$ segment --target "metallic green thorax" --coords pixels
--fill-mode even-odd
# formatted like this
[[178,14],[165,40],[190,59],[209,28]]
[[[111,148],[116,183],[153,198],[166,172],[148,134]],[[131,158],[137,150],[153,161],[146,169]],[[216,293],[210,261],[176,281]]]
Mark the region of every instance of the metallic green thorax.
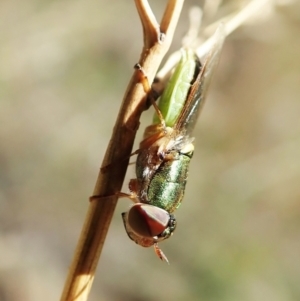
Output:
[[[166,126],[172,127],[175,123],[180,113],[183,108],[194,77],[196,68],[197,62],[194,51],[189,49],[182,49],[181,53],[182,55],[181,59],[176,67],[172,76],[159,101],[158,105],[166,123]],[[153,119],[153,123],[156,124],[160,122],[158,118],[157,114],[155,114]]]
[[154,175],[149,186],[148,193],[148,199],[151,200],[151,204],[155,206],[159,207],[171,213],[179,207],[183,198],[187,177],[189,165],[192,155],[192,153],[188,154],[182,154],[174,151],[174,160],[166,161],[161,164],[159,168]]

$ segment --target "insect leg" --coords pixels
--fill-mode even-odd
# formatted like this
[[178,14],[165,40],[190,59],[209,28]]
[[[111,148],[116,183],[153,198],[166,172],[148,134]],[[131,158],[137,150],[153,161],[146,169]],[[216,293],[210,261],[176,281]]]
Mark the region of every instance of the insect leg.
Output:
[[104,173],[113,165],[118,164],[123,161],[135,155],[139,154],[140,150],[141,149],[138,149],[133,152],[127,157],[125,157],[119,160],[117,160],[100,168],[101,172]]
[[155,92],[151,87],[148,80],[147,76],[139,63],[134,66],[136,68],[135,69],[139,71],[140,75],[140,80],[143,85],[144,89],[144,90],[148,95],[148,100],[153,106],[159,118],[161,124],[165,132],[166,132],[166,124],[163,116],[157,104],[156,103],[157,96]]
[[97,200],[106,199],[111,197],[116,196],[119,198],[126,198],[124,197],[131,199],[134,203],[138,203],[140,201],[138,201],[136,193],[134,191],[130,193],[130,194],[122,192],[118,192],[114,194],[108,196],[104,196],[94,195],[88,198],[90,202]]

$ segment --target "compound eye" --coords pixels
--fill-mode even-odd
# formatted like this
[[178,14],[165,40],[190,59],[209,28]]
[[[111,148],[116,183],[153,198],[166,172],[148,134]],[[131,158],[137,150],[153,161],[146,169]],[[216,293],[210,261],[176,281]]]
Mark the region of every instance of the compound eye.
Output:
[[152,237],[160,235],[168,226],[169,220],[170,220],[170,216],[168,212],[158,207],[146,204],[139,203],[132,206],[128,213],[128,222],[133,231],[139,235],[145,237]]

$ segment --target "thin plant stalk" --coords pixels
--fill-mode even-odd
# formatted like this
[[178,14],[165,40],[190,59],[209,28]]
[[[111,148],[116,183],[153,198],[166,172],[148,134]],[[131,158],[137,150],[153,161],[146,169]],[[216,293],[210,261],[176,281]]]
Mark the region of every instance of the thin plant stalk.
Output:
[[[135,137],[139,124],[140,115],[146,107],[146,93],[142,85],[139,80],[139,71],[134,71],[125,94],[102,165],[102,167],[110,166],[109,167],[100,169],[93,194],[97,198],[90,202],[88,210],[76,250],[69,271],[60,301],[83,301],[87,300],[94,278],[96,267],[99,260],[108,229],[116,206],[118,197],[117,194],[121,189],[126,172]],[[142,53],[138,62],[142,67],[147,75],[149,82],[152,82],[159,66],[171,43],[176,26],[180,15],[184,0],[169,0],[160,24],[156,20],[147,0],[135,0],[135,4],[140,17],[143,28],[144,42]],[[106,274],[100,271],[99,277]]]

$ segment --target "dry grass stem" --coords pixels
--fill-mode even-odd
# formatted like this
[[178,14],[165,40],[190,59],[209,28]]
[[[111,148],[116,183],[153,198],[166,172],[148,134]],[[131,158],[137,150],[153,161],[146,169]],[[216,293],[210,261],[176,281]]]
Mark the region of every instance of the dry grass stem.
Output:
[[[235,13],[224,17],[211,24],[204,29],[199,37],[192,42],[190,38],[190,33],[193,32],[193,34],[200,29],[194,27],[198,25],[193,14],[190,15],[190,28],[187,34],[183,39],[183,46],[189,46],[196,49],[198,55],[201,59],[206,56],[212,47],[215,41],[213,34],[216,30],[220,23],[224,23],[224,28],[225,36],[227,36],[244,24],[254,15],[258,15],[262,8],[264,6],[268,4],[270,5],[274,4],[272,0],[252,0],[242,9]],[[164,82],[166,77],[170,74],[170,72],[178,62],[180,58],[180,51],[176,51],[170,55],[168,59],[162,68],[158,71],[157,77],[160,81]],[[216,6],[208,8],[207,9],[216,11]],[[196,12],[199,16],[199,12],[195,11]]]
[[[110,223],[117,203],[117,197],[116,193],[120,192],[125,175],[136,132],[138,128],[140,116],[145,107],[146,94],[135,70],[126,91],[116,122],[110,142],[108,146],[102,166],[110,165],[110,167],[105,169],[100,170],[93,194],[99,198],[90,203],[82,231],[62,294],[61,301],[82,301],[87,300],[90,289],[93,281],[96,268]],[[144,38],[144,45],[139,62],[145,71],[151,84],[163,57],[168,50],[173,37],[174,32],[183,4],[184,0],[169,0],[160,27],[156,20],[147,1],[143,0],[136,0],[135,3],[143,26]]]

